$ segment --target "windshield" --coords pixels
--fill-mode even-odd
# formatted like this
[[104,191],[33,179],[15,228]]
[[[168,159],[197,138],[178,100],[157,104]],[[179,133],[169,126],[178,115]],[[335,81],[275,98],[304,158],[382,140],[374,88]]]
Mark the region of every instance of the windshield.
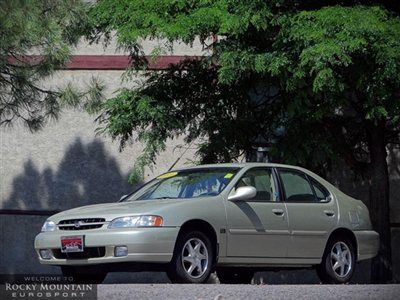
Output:
[[215,196],[221,193],[233,178],[239,169],[237,168],[208,168],[206,169],[197,169],[185,170],[173,172],[169,172],[159,176],[144,186],[125,200],[124,201],[146,200],[163,199],[193,198]]

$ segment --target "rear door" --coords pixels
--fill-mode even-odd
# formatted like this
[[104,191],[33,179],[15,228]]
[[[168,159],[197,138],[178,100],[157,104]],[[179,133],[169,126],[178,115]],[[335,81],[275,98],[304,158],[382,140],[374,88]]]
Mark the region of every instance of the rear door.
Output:
[[303,172],[294,169],[278,168],[279,179],[282,187],[288,215],[291,240],[288,252],[288,257],[295,258],[319,258],[322,256],[328,236],[337,223],[338,217],[338,210],[334,199],[323,185],[313,178]]
[[263,168],[250,168],[238,181],[231,193],[237,188],[241,186],[252,186],[256,188],[257,192],[256,196],[252,199],[244,201],[232,201],[226,200],[226,204],[228,228],[228,244],[227,255],[231,257],[272,257],[277,258],[282,257],[286,257],[287,248],[290,240],[289,237],[287,213],[285,205],[280,199],[276,180],[276,176],[272,168]]

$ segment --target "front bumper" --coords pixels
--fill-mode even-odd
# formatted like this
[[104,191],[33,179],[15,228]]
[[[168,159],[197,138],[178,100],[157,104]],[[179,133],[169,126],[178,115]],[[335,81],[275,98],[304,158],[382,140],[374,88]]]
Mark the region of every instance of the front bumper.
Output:
[[[67,231],[58,230],[51,232],[43,232],[37,235],[35,239],[34,246],[39,258],[41,264],[56,265],[89,265],[110,263],[127,262],[166,263],[171,261],[176,240],[179,231],[179,227],[156,227],[154,228],[137,228],[85,230]],[[84,235],[84,248],[97,247],[105,247],[104,255],[100,257],[80,258],[67,259],[56,257],[55,253],[60,251],[61,245],[61,236],[75,236],[78,235]],[[115,246],[128,246],[128,252],[127,256],[119,257],[114,257],[114,252]],[[39,249],[51,249],[53,254],[50,259],[42,259],[39,253]]]
[[376,256],[378,252],[379,248],[380,241],[379,234],[376,232],[371,230],[367,230],[365,231],[354,231],[354,232],[357,242],[358,256],[357,254],[358,261],[372,258]]

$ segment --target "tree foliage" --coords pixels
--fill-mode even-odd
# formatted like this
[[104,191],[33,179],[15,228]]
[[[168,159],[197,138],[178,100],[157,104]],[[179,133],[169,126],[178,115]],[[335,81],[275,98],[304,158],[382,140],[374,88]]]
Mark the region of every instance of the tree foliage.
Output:
[[[365,174],[367,164],[370,160],[368,146],[368,132],[370,128],[382,123],[384,128],[382,133],[386,144],[399,142],[400,118],[400,19],[377,7],[329,7],[314,11],[307,11],[296,14],[283,25],[274,46],[277,51],[271,60],[279,61],[279,68],[273,71],[280,79],[280,85],[290,96],[291,100],[284,105],[292,121],[299,119],[299,123],[311,122],[310,128],[318,128],[322,131],[318,135],[328,137],[332,146],[350,166],[357,171]],[[289,128],[296,124],[292,122]]]
[[[393,101],[398,83],[397,64],[398,19],[379,7],[334,7],[322,8],[308,1],[209,1],[99,1],[91,13],[94,37],[100,33],[109,34],[115,29],[119,44],[131,50],[133,58],[141,54],[139,42],[141,38],[164,38],[167,44],[176,41],[191,43],[199,36],[205,47],[212,47],[212,55],[204,59],[202,63],[186,64],[176,68],[187,70],[176,77],[174,68],[163,74],[149,73],[149,82],[137,90],[122,92],[106,106],[109,113],[109,132],[115,137],[122,137],[122,143],[132,134],[132,129],[147,132],[152,138],[144,138],[145,134],[139,134],[138,138],[147,145],[142,165],[154,161],[155,155],[165,148],[165,140],[188,129],[189,140],[218,134],[220,141],[224,140],[224,147],[220,146],[216,139],[206,139],[200,145],[200,161],[221,161],[232,159],[243,150],[248,150],[257,140],[276,141],[276,128],[285,128],[286,134],[272,151],[276,159],[292,163],[298,163],[313,168],[328,164],[331,159],[345,156],[352,167],[362,173],[364,154],[365,133],[360,132],[360,126],[353,126],[354,106],[348,99],[361,91],[363,99],[357,99],[365,116],[357,116],[358,124],[362,125],[361,119],[373,118],[390,110],[393,135],[387,141],[396,141],[398,106],[398,101]],[[179,119],[179,130],[175,130],[171,117],[161,113],[153,119],[139,117],[159,108],[160,99],[166,99],[176,111],[191,111],[192,106],[204,111],[211,109],[204,104],[199,93],[191,93],[193,84],[189,84],[180,77],[190,78],[201,86],[207,86],[207,90],[218,86],[229,92],[225,95],[218,92],[218,97],[226,97],[224,101],[208,96],[213,106],[224,105],[235,116],[227,122],[221,122],[220,112],[211,110],[206,119],[219,119],[213,126],[213,134],[207,129],[205,115],[196,114],[184,119]],[[112,110],[130,99],[132,107],[142,108],[141,94],[147,105],[141,114],[130,114],[123,126]],[[170,134],[157,134],[152,131],[163,116],[171,123],[167,128]],[[203,82],[204,76],[198,76],[198,68],[208,68],[209,76],[216,76],[214,86]],[[236,137],[228,134],[232,128],[239,128],[246,138],[246,142],[237,143]],[[388,92],[386,104],[376,105],[373,94]],[[376,84],[380,81],[376,76],[390,77],[391,86]],[[375,57],[387,65],[385,71],[375,68],[379,63],[370,57]],[[279,87],[279,95],[275,95],[266,86]],[[372,79],[381,91],[372,91],[370,86]],[[222,37],[213,44],[210,38],[213,34]],[[341,131],[344,124],[348,123],[345,140]],[[365,90],[369,91],[369,105],[364,96]],[[202,125],[195,127],[189,125],[192,121]],[[179,101],[182,97],[193,100],[189,102]],[[242,103],[251,103],[249,109]]]
[[119,92],[117,96],[105,102],[103,113],[100,117],[100,121],[103,126],[102,130],[121,140],[121,148],[129,139],[136,138],[145,145],[143,153],[136,162],[132,178],[136,179],[143,167],[154,162],[157,154],[165,149],[165,142],[178,136],[183,135],[187,144],[196,143],[198,154],[203,162],[230,161],[242,155],[244,150],[249,150],[248,135],[254,135],[258,128],[253,125],[256,119],[263,120],[265,116],[257,115],[254,109],[255,104],[249,101],[247,91],[249,87],[224,85],[219,83],[218,78],[217,68],[206,61],[199,60],[195,61],[186,61],[178,65],[173,66],[165,72],[159,73],[150,73],[144,85],[136,90],[124,89]]
[[101,87],[96,81],[84,92],[78,92],[70,84],[65,88],[50,88],[44,81],[68,61],[70,53],[70,46],[76,44],[81,34],[81,25],[87,23],[87,13],[88,6],[80,0],[46,0],[42,1],[28,0],[16,0],[10,1],[0,0],[0,125],[12,124],[17,120],[22,120],[32,130],[37,130],[50,118],[56,118],[64,105],[81,105],[90,110],[98,101],[101,95]]

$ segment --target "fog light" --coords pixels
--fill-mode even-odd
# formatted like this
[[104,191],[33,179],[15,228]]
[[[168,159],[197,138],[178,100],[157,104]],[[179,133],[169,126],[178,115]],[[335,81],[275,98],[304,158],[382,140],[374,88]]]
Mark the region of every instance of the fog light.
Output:
[[127,256],[128,252],[128,250],[127,246],[116,246],[114,250],[114,256],[117,257]]
[[49,249],[42,249],[38,252],[40,252],[40,255],[42,259],[44,259],[48,260],[52,258],[52,251]]

